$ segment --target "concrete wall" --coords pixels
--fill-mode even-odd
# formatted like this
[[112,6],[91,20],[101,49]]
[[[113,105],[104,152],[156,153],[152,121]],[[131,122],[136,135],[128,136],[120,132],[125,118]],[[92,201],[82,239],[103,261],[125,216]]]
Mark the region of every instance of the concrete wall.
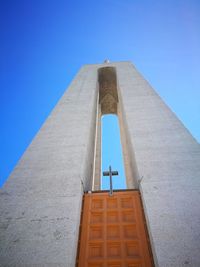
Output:
[[0,192],[0,266],[3,267],[18,266],[16,267],[26,266],[71,267],[75,265],[80,217],[83,190],[82,181],[86,190],[91,188],[91,181],[93,159],[96,105],[97,90],[96,85],[97,79],[96,71],[90,66],[84,66],[80,71],[35,138],[19,162],[5,185]]

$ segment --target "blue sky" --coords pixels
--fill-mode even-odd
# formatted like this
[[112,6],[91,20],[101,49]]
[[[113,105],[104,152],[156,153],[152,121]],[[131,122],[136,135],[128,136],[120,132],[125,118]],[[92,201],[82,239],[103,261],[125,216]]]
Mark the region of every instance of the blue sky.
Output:
[[112,61],[129,60],[133,62],[139,70],[199,142],[200,140],[200,7],[200,1],[188,0],[149,1],[135,0],[70,1],[32,0],[0,0],[0,32],[1,36],[0,49],[0,122],[1,127],[0,136],[0,174],[1,185],[13,168],[73,78],[76,73],[83,64],[92,63],[101,63],[106,57]]
[[[101,166],[102,167],[102,171],[107,171],[109,170],[109,166],[111,166],[113,172],[114,171],[118,171],[118,176],[114,176],[112,177],[113,185],[113,189],[125,189],[126,187],[126,183],[124,166],[123,162],[122,149],[120,138],[120,132],[118,118],[116,115],[103,115],[102,118],[102,156],[103,154]],[[103,176],[102,174],[101,181],[101,187],[103,190],[108,189],[110,189],[110,180],[108,176]]]

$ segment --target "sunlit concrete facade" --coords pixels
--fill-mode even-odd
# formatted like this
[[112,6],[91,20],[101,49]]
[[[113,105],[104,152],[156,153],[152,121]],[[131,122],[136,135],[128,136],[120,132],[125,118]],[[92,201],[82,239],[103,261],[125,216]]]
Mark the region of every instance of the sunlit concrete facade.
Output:
[[109,113],[117,114],[119,118],[122,145],[127,183],[127,188],[139,188],[142,198],[155,264],[160,267],[175,266],[200,266],[200,211],[199,207],[200,199],[200,146],[187,130],[130,62],[118,62],[83,66],[24,154],[0,193],[0,260],[1,266],[57,266],[68,267],[75,266],[82,197],[84,191],[100,189],[101,155],[101,115]]

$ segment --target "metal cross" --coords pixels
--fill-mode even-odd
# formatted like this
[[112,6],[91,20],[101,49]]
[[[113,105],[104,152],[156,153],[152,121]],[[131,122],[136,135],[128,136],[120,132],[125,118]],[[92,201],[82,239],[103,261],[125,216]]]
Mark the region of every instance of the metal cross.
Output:
[[111,166],[109,166],[109,171],[105,171],[103,172],[103,176],[109,176],[110,178],[110,194],[109,192],[110,196],[112,196],[113,192],[112,181],[112,176],[114,175],[118,175],[118,171],[112,171]]

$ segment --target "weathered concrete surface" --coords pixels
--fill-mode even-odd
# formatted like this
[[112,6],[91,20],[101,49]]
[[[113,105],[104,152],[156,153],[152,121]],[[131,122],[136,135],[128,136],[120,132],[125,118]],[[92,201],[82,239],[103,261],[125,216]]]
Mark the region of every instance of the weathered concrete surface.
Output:
[[75,260],[80,218],[80,212],[83,190],[81,180],[83,181],[85,189],[91,188],[95,121],[95,106],[97,94],[96,85],[96,71],[89,66],[84,66],[79,73],[41,129],[23,156],[0,193],[0,267],[18,266],[16,267],[27,266],[70,267],[75,266]]

